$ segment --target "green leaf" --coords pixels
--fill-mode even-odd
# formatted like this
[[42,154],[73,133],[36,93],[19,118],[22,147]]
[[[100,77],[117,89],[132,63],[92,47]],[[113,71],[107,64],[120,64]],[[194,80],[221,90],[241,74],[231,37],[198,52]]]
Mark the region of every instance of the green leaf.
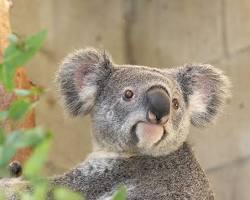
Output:
[[31,103],[26,100],[22,99],[20,99],[15,101],[11,104],[11,105],[8,112],[9,112],[8,116],[12,119],[15,120],[19,120],[24,117],[28,110],[29,110]]
[[32,36],[31,36],[24,40],[11,41],[9,45],[5,50],[4,53],[4,57],[2,69],[0,74],[2,74],[2,78],[1,79],[3,83],[7,90],[12,90],[14,86],[13,81],[15,70],[16,68],[21,66],[24,64],[33,57],[35,53],[39,50],[46,37],[47,33],[47,31],[41,31]]
[[112,199],[113,200],[126,200],[126,195],[127,197],[126,193],[127,193],[125,186],[120,186],[113,196]]
[[29,59],[33,57],[33,56],[42,45],[46,37],[47,33],[47,31],[43,30],[29,37],[24,40],[19,40],[16,42],[11,42],[4,52],[4,64],[8,66],[17,67],[19,67],[27,62]]
[[[51,139],[52,138],[52,134],[50,132],[46,131],[43,129],[39,127],[37,127],[32,129],[26,130],[23,134],[23,141],[24,145],[29,146],[35,146],[43,141],[47,139]],[[21,142],[20,140],[19,144]]]
[[9,42],[12,43],[17,43],[19,39],[17,35],[12,33],[7,36],[9,37],[7,37]]
[[34,86],[36,87],[32,87],[31,90],[33,95],[39,95],[47,91],[42,87],[38,86]]
[[70,189],[62,188],[56,188],[54,192],[54,194],[55,200],[81,200],[83,198],[80,194],[69,190]]
[[5,141],[5,136],[4,132],[2,128],[0,128],[0,145],[3,145]]
[[0,121],[6,120],[8,116],[8,111],[4,111],[0,112]]
[[12,158],[18,149],[26,147],[33,147],[51,138],[51,133],[47,132],[40,128],[36,128],[26,131],[21,131],[19,130],[9,133],[5,139],[5,143],[3,144],[2,149],[0,153],[0,168],[6,166],[11,158]]
[[[21,139],[22,133],[19,131],[15,131],[7,135],[7,138],[5,138],[5,143],[3,144],[0,156],[0,168],[6,166],[10,160],[15,154],[18,148],[18,144],[16,143],[19,143]],[[20,145],[20,147],[25,147],[21,145]]]
[[[0,168],[0,177],[7,177],[5,176],[9,174],[9,171],[7,167],[2,168],[1,166]],[[0,147],[0,154],[1,152],[1,145]]]
[[8,147],[4,146],[3,148],[2,146],[0,153],[1,153],[0,156],[0,168],[3,167],[5,167],[8,163],[10,160],[14,155],[16,151],[16,148],[12,147],[14,146],[10,146]]
[[11,69],[10,67],[8,71],[5,65],[2,65],[1,70],[0,68],[1,72],[0,70],[1,81],[7,91],[10,91],[14,86],[14,81],[13,83],[14,77],[15,69]]
[[34,192],[33,199],[36,200],[48,199],[46,198],[48,189],[48,184],[45,182],[41,182],[43,183],[34,183],[35,189],[34,187]]
[[0,189],[0,200],[5,200],[7,198],[4,196],[4,192],[3,189]]
[[23,192],[19,193],[21,194],[21,200],[34,200],[31,193],[29,192]]
[[37,175],[41,170],[42,167],[46,160],[50,145],[51,141],[50,142],[50,138],[46,138],[42,143],[36,146],[31,156],[25,164],[24,167],[24,173],[23,171],[24,176],[31,179],[33,177],[37,176]]
[[18,147],[19,146],[15,144],[19,142],[20,138],[23,135],[18,130],[7,135],[6,139],[5,137],[5,142],[2,147],[0,157],[0,167],[3,167],[7,165],[10,160],[14,155]]
[[15,89],[14,91],[17,96],[19,96],[23,97],[28,96],[32,94],[32,91],[31,90],[21,89]]
[[9,134],[8,135],[5,143],[7,147],[8,146],[12,146],[16,148],[20,148],[29,147],[35,146],[40,143],[47,139],[50,139],[51,137],[51,133],[49,132],[47,132],[42,129],[38,127],[36,128],[24,131],[15,131]]
[[0,63],[0,82],[3,83],[3,64]]

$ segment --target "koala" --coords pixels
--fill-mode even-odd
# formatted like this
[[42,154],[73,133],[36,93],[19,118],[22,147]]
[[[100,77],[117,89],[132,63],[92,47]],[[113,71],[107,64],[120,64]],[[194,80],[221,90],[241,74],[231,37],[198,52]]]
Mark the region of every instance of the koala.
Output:
[[121,184],[127,188],[127,200],[147,200],[158,199],[181,200],[185,199],[200,200],[210,200],[214,198],[209,182],[202,168],[196,159],[191,147],[187,141],[190,126],[203,127],[215,121],[229,95],[230,83],[227,77],[218,69],[206,64],[188,64],[177,68],[167,69],[133,65],[121,65],[115,64],[107,53],[91,48],[78,50],[64,59],[57,73],[56,80],[62,103],[67,113],[74,117],[91,115],[93,146],[93,151],[83,162],[62,175],[58,175],[49,179],[52,186],[64,186],[81,193],[89,200],[111,200],[114,193]]
[[93,151],[83,163],[66,173],[53,179],[53,184],[66,186],[85,195],[86,199],[94,200],[99,199],[110,199],[119,185],[125,185],[127,189],[127,199],[141,199],[145,200],[158,199],[179,199],[206,200],[215,198],[210,188],[208,180],[203,170],[196,159],[190,145],[186,142],[190,126],[203,127],[213,122],[222,109],[229,92],[229,81],[222,71],[206,64],[188,64],[178,68],[168,69],[159,69],[145,66],[127,65],[118,65],[114,63],[109,55],[95,49],[91,49],[79,50],[65,58],[59,69],[56,80],[61,98],[66,111],[73,116],[82,116],[90,114],[92,123]]

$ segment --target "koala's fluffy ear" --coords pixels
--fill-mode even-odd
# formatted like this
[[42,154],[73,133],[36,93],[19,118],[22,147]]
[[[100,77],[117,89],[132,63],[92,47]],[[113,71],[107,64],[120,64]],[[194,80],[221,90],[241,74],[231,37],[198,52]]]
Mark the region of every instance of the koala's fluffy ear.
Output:
[[229,95],[230,82],[223,72],[216,68],[210,65],[196,64],[198,65],[187,65],[183,67],[177,69],[176,77],[182,91],[184,98],[184,100],[190,112],[191,116],[191,122],[194,126],[201,127],[205,126],[207,123],[212,122],[216,115],[221,110],[226,99]]
[[82,50],[78,50],[65,58],[60,67],[56,77],[56,80],[59,92],[62,98],[63,103],[66,109],[71,115],[76,116],[80,114],[84,115],[89,113],[93,107],[95,103],[96,99],[104,85],[106,81],[112,72],[112,66],[110,58],[104,53],[102,53],[94,49],[86,49]]

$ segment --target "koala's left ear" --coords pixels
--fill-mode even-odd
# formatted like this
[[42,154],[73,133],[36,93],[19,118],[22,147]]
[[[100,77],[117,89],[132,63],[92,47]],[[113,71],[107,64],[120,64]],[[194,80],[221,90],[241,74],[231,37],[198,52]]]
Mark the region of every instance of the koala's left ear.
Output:
[[71,54],[64,59],[57,74],[56,81],[58,88],[60,94],[63,102],[66,109],[71,115],[76,116],[80,114],[84,115],[89,113],[93,107],[95,103],[97,98],[113,70],[111,59],[104,53],[94,49],[89,48],[78,50]]
[[212,121],[220,110],[221,110],[226,99],[229,95],[230,82],[226,76],[224,75],[222,71],[210,65],[196,64],[198,65],[188,65],[181,67],[177,69],[176,78],[179,84],[183,94],[185,102],[190,112],[191,116],[191,122],[193,125],[198,127],[203,126]]

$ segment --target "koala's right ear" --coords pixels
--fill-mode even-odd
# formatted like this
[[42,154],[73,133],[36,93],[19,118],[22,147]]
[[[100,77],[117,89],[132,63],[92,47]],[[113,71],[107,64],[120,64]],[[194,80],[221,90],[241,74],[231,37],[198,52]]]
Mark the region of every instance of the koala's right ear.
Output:
[[224,106],[226,100],[230,95],[230,91],[231,85],[229,80],[222,71],[210,65],[206,64],[188,64],[175,70],[176,75],[176,79],[182,91],[184,99],[189,110],[192,124],[197,127],[202,127],[206,126],[209,122],[213,122],[217,115],[221,111]]
[[89,113],[93,107],[96,101],[96,99],[102,89],[108,78],[111,75],[113,67],[112,68],[111,59],[104,53],[102,53],[94,49],[85,49],[83,50],[78,50],[72,54],[69,55],[65,58],[60,67],[56,77],[56,81],[60,95],[61,95],[63,103],[66,109],[72,116],[76,116],[80,114],[84,115]]

